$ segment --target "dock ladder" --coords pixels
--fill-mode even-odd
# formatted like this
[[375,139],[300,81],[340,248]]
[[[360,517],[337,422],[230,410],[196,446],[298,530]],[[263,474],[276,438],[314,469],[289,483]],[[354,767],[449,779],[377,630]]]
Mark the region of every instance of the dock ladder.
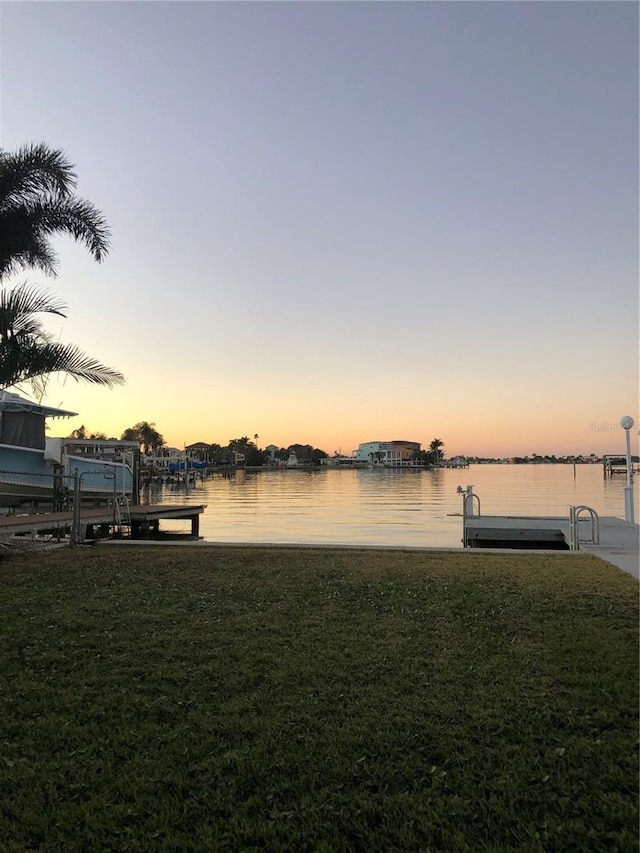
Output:
[[[570,533],[570,550],[576,551],[580,549],[580,532],[579,527],[580,517],[582,513],[588,513],[590,518],[591,526],[591,538],[582,540],[584,544],[599,544],[599,518],[597,512],[590,507],[583,505],[569,507]],[[588,519],[582,519],[583,521]]]
[[117,530],[117,535],[121,538],[124,534],[123,527],[129,527],[129,535],[131,535],[131,517],[129,500],[127,496],[123,494],[116,499],[114,505],[114,534]]

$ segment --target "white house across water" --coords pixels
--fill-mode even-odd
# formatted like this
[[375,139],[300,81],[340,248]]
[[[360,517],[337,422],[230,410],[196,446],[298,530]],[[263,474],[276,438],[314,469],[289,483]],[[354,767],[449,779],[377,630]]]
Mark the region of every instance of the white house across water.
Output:
[[413,460],[414,453],[420,451],[421,447],[420,443],[400,440],[392,441],[375,441],[362,443],[354,453],[355,459],[366,461],[372,464],[378,464],[388,467],[410,467],[415,464]]

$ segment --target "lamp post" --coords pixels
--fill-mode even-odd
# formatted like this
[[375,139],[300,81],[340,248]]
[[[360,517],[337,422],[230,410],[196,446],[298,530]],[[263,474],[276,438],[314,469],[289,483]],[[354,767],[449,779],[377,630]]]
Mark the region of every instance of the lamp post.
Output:
[[625,430],[626,438],[626,457],[627,485],[624,490],[625,521],[633,523],[634,519],[633,473],[631,453],[630,435],[630,431],[634,424],[634,419],[630,416],[623,416],[620,421],[621,427]]

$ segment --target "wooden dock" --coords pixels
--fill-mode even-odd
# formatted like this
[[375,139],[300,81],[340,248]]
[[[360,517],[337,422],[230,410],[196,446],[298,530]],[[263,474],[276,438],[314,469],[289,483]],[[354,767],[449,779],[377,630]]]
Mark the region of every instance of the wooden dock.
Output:
[[[80,533],[80,541],[97,538],[101,535],[107,535],[123,527],[130,527],[131,539],[143,539],[158,538],[163,535],[159,528],[161,520],[189,520],[191,524],[190,538],[199,539],[199,519],[207,505],[186,506],[168,505],[137,505],[127,508],[110,506],[87,508],[81,508],[79,513]],[[0,539],[13,536],[38,535],[69,535],[75,519],[71,510],[62,512],[38,513],[26,515],[8,515],[0,518]]]

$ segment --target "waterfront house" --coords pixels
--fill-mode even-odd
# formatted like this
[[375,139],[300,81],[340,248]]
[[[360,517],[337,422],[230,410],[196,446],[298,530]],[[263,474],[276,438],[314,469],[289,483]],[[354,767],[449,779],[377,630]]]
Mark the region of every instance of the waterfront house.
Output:
[[186,459],[186,452],[175,447],[163,446],[148,454],[142,456],[142,465],[148,470],[153,473],[167,473],[172,467]]
[[197,442],[186,446],[185,447],[185,451],[189,459],[204,460],[208,460],[209,458],[210,444],[205,442]]
[[354,455],[356,459],[369,461],[372,465],[378,464],[388,467],[402,467],[410,465],[415,453],[419,452],[421,448],[421,443],[401,440],[391,441],[373,441],[360,444]]

